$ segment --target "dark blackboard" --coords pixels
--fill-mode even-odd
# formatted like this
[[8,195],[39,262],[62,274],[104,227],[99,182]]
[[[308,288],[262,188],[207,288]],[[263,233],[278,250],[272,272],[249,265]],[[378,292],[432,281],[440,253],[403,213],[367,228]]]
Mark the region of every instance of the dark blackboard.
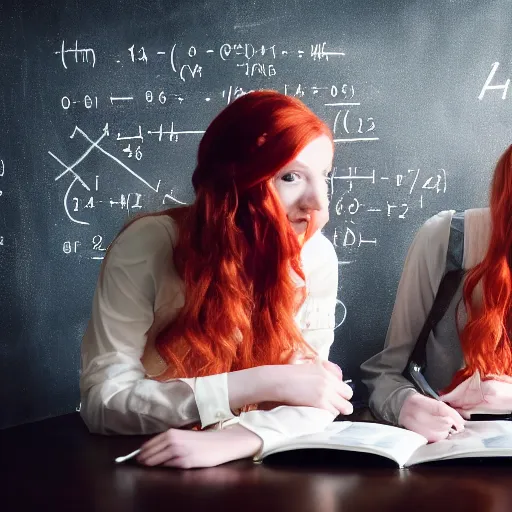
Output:
[[322,0],[226,1],[24,1],[0,3],[0,68],[3,74],[0,101],[0,427],[73,411],[78,405],[79,347],[88,317],[100,259],[116,232],[131,214],[193,200],[190,177],[201,132],[220,109],[244,91],[267,87],[298,96],[333,127],[337,141],[330,221],[325,234],[337,244],[341,272],[336,337],[332,355],[349,376],[357,378],[359,364],[382,346],[405,253],[415,231],[427,217],[442,209],[484,206],[493,164],[512,138],[512,94],[507,85],[512,73],[512,4],[508,1],[362,1]]

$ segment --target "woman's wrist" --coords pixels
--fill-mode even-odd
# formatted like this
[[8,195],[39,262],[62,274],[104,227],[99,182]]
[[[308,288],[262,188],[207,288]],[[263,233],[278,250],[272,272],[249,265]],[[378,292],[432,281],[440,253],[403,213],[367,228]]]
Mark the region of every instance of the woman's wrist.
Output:
[[229,402],[231,409],[238,409],[246,405],[263,402],[278,401],[277,395],[279,394],[279,380],[277,375],[276,366],[270,365],[266,365],[228,373],[228,392]]
[[233,449],[233,460],[249,457],[254,457],[261,449],[263,445],[262,439],[255,433],[241,425],[237,424],[219,432],[222,433],[229,439],[230,445]]

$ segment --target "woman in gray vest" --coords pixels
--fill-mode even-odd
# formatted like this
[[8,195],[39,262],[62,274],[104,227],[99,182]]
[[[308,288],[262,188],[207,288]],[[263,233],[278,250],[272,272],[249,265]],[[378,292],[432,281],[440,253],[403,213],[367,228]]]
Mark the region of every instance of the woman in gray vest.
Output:
[[[491,187],[490,208],[472,209],[464,212],[444,211],[432,217],[420,228],[407,254],[383,350],[362,365],[363,379],[370,392],[369,405],[374,415],[380,419],[422,434],[430,441],[445,439],[453,430],[462,430],[466,419],[477,413],[503,414],[512,412],[512,348],[509,333],[512,326],[512,273],[510,268],[512,251],[512,145],[501,157],[496,167]],[[453,269],[464,269],[465,275],[445,313],[430,332],[426,345],[426,367],[424,377],[432,389],[430,393],[421,393],[404,373],[417,340],[431,309],[444,276]]]

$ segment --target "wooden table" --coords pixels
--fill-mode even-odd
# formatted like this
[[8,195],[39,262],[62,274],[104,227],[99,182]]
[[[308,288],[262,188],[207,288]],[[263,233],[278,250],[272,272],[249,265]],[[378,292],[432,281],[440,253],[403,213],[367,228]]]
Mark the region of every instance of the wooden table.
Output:
[[418,467],[407,470],[348,463],[344,464],[273,465],[255,464],[248,460],[235,462],[214,468],[194,470],[177,470],[162,468],[145,468],[132,464],[114,465],[113,458],[128,453],[140,445],[144,437],[98,436],[88,433],[77,413],[0,431],[1,463],[0,511],[6,512],[11,510],[66,511],[124,512],[139,511],[157,512],[202,511],[284,511],[354,512],[377,511],[410,512],[477,511],[512,512],[512,463],[504,460]]

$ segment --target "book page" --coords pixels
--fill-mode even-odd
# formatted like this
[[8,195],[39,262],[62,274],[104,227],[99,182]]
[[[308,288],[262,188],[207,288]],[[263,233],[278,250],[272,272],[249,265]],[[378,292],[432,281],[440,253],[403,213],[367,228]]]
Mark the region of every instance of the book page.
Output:
[[485,457],[512,456],[512,422],[506,421],[467,421],[463,432],[450,435],[447,439],[426,445],[418,449],[406,464],[408,466],[424,462],[439,460],[469,457]]
[[427,443],[424,437],[416,433],[397,427],[382,424],[362,422],[335,422],[327,427],[323,432],[294,438],[264,454],[263,457],[274,453],[303,448],[325,448],[370,453],[382,456],[395,461],[402,467],[416,450]]

